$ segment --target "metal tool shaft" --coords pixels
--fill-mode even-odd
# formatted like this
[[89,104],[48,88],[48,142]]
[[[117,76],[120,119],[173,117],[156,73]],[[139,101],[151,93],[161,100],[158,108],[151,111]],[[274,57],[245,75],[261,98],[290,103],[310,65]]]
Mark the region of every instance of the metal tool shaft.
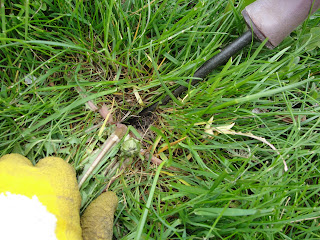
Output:
[[[248,31],[234,41],[226,47],[219,53],[211,58],[207,61],[195,72],[193,77],[196,78],[188,81],[193,86],[204,78],[211,72],[216,68],[221,65],[228,61],[231,57],[247,45],[252,41],[252,31]],[[156,109],[158,105],[166,105],[172,98],[168,95],[163,98],[161,102],[159,101],[142,110],[139,114],[140,117],[146,116],[150,114]],[[175,97],[179,96],[189,88],[181,85],[172,92]]]

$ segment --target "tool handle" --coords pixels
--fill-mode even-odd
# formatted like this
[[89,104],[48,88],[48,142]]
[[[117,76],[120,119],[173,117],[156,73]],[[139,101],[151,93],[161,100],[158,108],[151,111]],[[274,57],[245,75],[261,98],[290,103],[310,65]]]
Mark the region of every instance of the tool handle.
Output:
[[320,0],[257,0],[251,4],[246,7],[242,12],[242,14],[249,27],[250,27],[258,38],[263,42],[268,37],[267,47],[272,49],[280,44],[286,36],[287,36],[298,26],[305,20],[308,18],[309,14],[313,13],[320,8]]

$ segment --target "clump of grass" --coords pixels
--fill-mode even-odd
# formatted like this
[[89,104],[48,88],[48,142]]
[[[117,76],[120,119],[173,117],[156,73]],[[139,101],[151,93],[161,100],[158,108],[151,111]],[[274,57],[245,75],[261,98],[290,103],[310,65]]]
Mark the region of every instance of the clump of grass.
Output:
[[[109,190],[115,191],[120,198],[114,226],[114,239],[123,239],[319,239],[319,233],[319,136],[319,47],[317,43],[320,18],[318,11],[295,31],[275,50],[267,50],[258,41],[248,47],[181,97],[158,110],[158,119],[150,129],[151,138],[143,138],[144,133],[129,127],[129,132],[139,138],[144,149],[152,154],[128,156],[121,152],[119,144],[107,155],[81,191],[83,198],[83,210],[110,182]],[[113,113],[115,122],[120,121],[130,110],[133,115],[144,106],[153,102],[168,89],[185,83],[203,62],[245,31],[245,25],[240,13],[246,1],[209,1],[191,2],[167,0],[163,1],[72,1],[66,2],[41,0],[20,2],[14,1],[1,3],[0,68],[1,85],[0,112],[0,143],[1,155],[13,152],[24,154],[35,163],[41,158],[51,155],[60,156],[73,164],[79,177],[97,150],[114,130],[114,124],[108,122],[104,131],[99,134],[102,118],[98,112],[91,111],[85,104],[90,100],[98,106],[103,104],[111,106],[114,99]],[[261,141],[245,136],[211,133],[206,130],[232,124],[235,132],[249,133],[265,139],[276,148],[280,155]],[[164,162],[158,166],[152,164],[151,156]],[[289,170],[284,172],[282,159],[286,160]]]

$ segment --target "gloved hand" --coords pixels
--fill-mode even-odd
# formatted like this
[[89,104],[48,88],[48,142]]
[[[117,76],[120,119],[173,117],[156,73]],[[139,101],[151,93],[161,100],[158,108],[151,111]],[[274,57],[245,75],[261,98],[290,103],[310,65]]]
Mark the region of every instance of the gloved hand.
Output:
[[35,166],[26,158],[18,154],[7,154],[0,159],[0,239],[42,239],[77,240],[112,239],[113,216],[118,202],[116,195],[111,192],[107,192],[100,195],[97,199],[93,201],[85,211],[81,219],[82,230],[80,226],[80,217],[79,213],[81,200],[74,169],[70,165],[60,158],[54,157],[48,157],[43,159]]

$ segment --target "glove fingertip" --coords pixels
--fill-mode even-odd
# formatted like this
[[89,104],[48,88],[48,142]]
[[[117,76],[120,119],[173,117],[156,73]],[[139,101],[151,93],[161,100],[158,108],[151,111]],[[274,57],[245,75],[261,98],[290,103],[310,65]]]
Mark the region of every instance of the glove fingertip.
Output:
[[113,233],[113,222],[114,214],[118,204],[118,199],[115,193],[111,192],[105,192],[92,202],[87,208],[81,218],[82,235],[84,240],[111,240]]

